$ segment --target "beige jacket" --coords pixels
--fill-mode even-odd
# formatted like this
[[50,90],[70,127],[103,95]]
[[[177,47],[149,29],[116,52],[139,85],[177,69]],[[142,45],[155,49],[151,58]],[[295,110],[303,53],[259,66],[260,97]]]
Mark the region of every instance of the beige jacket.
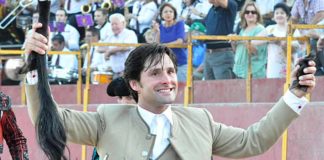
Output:
[[[245,129],[230,127],[220,123],[214,122],[211,115],[206,109],[177,107],[171,107],[172,113],[173,123],[170,140],[170,145],[167,150],[159,159],[210,160],[212,155],[216,155],[233,158],[241,158],[255,155],[263,153],[274,144],[288,126],[298,115],[281,99],[267,114],[267,115],[258,122]],[[101,159],[107,155],[109,160],[124,160],[128,159],[135,160],[148,159],[152,151],[155,136],[150,134],[148,127],[139,114],[137,108],[131,105],[99,105],[97,112],[83,112],[59,108],[59,112],[61,116],[68,135],[68,140],[74,143],[96,146]],[[35,86],[26,86],[27,98],[27,102],[29,114],[33,122],[35,122],[39,107],[38,93]]]

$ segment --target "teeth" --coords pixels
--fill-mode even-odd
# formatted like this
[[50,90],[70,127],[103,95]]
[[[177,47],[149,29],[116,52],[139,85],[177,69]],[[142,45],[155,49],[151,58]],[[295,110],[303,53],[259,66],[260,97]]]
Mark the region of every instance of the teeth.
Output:
[[170,92],[170,89],[162,89],[160,90],[158,91],[160,92]]

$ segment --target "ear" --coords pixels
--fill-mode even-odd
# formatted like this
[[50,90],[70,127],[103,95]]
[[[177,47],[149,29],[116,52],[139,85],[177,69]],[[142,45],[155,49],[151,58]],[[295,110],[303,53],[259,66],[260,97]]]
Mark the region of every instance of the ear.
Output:
[[139,93],[140,85],[138,81],[134,80],[131,80],[130,79],[129,84],[131,88],[132,89],[138,93]]

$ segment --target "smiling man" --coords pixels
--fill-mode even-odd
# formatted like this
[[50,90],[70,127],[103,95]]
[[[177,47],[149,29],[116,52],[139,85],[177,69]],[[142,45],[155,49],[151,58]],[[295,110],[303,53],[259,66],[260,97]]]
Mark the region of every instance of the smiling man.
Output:
[[[177,107],[172,105],[176,97],[178,86],[175,54],[164,45],[154,44],[146,44],[133,50],[125,62],[125,72],[124,77],[131,90],[132,95],[138,95],[138,105],[119,104],[105,105],[100,105],[96,112],[79,112],[58,107],[67,135],[68,141],[75,143],[89,145],[96,147],[101,159],[120,160],[120,159],[173,160],[210,160],[213,154],[230,158],[240,158],[253,156],[263,153],[273,145],[292,121],[298,117],[301,109],[306,103],[303,97],[307,93],[295,88],[289,90],[259,122],[253,124],[246,129],[231,127],[215,122],[210,114],[206,109]],[[27,73],[27,83],[26,87],[27,103],[30,117],[35,122],[40,107],[36,80]],[[307,94],[315,88],[315,63],[311,61],[304,71],[306,75],[299,77],[299,83],[308,87]],[[35,33],[26,40],[35,44],[26,46],[26,52],[33,50],[43,54],[47,48],[46,38]],[[291,79],[296,79],[297,66]],[[37,23],[36,28],[41,25]]]

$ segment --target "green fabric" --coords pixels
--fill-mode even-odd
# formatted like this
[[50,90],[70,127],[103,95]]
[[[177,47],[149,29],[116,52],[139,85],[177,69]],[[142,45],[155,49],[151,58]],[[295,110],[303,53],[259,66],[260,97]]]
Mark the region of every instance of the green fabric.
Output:
[[[252,55],[251,59],[252,63],[252,77],[255,78],[264,78],[266,77],[266,73],[267,53],[267,45],[265,44],[266,45],[261,45],[256,47],[257,51],[257,53],[253,55]],[[247,47],[246,47],[245,43],[239,43],[236,47],[235,57],[235,61],[234,65],[233,70],[236,75],[237,76],[243,78],[247,78],[249,60]],[[259,33],[265,29],[262,25],[258,25],[253,29],[248,32],[244,31],[246,30],[244,29],[241,30],[239,35],[242,36],[255,36]]]

